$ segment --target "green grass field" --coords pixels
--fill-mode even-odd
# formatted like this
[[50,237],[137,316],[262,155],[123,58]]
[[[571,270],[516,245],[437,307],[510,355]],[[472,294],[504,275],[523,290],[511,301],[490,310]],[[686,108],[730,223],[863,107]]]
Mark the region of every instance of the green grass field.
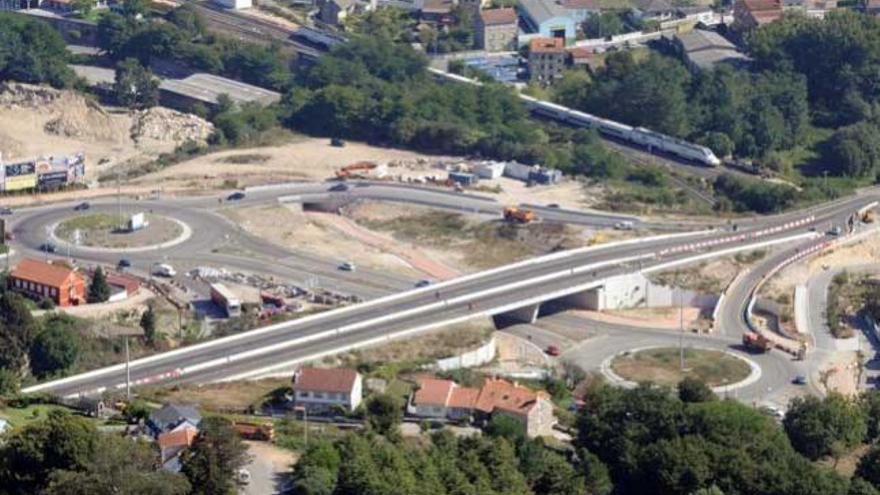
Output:
[[625,379],[636,382],[649,382],[664,386],[674,386],[687,376],[698,378],[710,386],[717,386],[739,382],[750,375],[750,366],[744,361],[721,351],[701,349],[685,349],[685,371],[680,370],[679,348],[655,348],[617,356],[611,363],[612,370]]

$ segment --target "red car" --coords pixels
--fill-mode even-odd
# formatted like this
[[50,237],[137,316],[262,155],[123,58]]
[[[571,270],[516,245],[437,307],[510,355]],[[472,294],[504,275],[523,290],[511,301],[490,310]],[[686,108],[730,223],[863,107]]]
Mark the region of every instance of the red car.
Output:
[[549,345],[545,350],[546,354],[550,355],[551,356],[559,356],[561,352],[559,348],[558,347],[554,345]]

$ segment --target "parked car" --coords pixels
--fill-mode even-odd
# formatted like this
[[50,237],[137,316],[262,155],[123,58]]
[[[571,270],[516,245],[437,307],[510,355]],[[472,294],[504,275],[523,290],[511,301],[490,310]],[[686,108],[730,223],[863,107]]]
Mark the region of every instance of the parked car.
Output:
[[349,186],[347,184],[343,183],[338,183],[329,188],[329,191],[334,192],[344,192],[349,190]]
[[338,147],[345,147],[346,144],[344,140],[340,138],[332,138],[330,142],[331,146]]
[[561,353],[560,349],[557,346],[553,345],[549,345],[545,350],[546,354],[550,355],[551,356],[559,356]]
[[556,203],[551,203],[547,205],[547,208],[552,208],[556,209],[560,208],[560,205]]
[[245,469],[239,469],[236,473],[236,482],[241,485],[248,485],[251,480],[251,475],[249,471]]
[[57,251],[57,247],[52,243],[44,243],[39,246],[39,250],[45,252],[50,253],[54,253]]
[[86,202],[82,202],[74,207],[75,212],[76,211],[82,211],[90,209],[90,203]]
[[632,230],[634,227],[634,223],[631,221],[622,221],[615,223],[614,226],[613,226],[615,230]]
[[13,214],[13,210],[11,208],[3,206],[4,207],[0,207],[0,215],[9,215]]
[[340,265],[339,264],[339,269],[345,271],[353,272],[356,271],[356,265],[352,262],[348,261],[350,262],[345,262]]
[[806,385],[807,383],[807,377],[804,375],[798,375],[793,379],[792,383],[796,385]]
[[432,280],[427,279],[424,279],[417,281],[415,285],[416,288],[426,287],[433,284]]
[[125,258],[121,258],[123,259],[120,259],[117,265],[117,269],[122,270],[123,270],[132,266],[132,264],[130,260]]
[[235,192],[226,197],[227,201],[236,201],[241,200],[245,198],[245,194],[246,193],[238,191],[240,192]]

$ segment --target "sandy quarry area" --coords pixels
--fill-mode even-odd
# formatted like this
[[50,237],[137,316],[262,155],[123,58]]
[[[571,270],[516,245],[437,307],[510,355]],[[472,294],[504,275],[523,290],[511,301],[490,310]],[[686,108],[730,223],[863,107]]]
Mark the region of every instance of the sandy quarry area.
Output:
[[84,152],[87,160],[87,179],[92,180],[116,164],[147,161],[156,157],[159,153],[172,151],[175,147],[189,139],[204,141],[212,133],[213,125],[199,118],[160,107],[138,112],[103,107],[75,91],[61,91],[47,87],[4,82],[0,87],[0,151],[5,162],[42,156],[55,156]]

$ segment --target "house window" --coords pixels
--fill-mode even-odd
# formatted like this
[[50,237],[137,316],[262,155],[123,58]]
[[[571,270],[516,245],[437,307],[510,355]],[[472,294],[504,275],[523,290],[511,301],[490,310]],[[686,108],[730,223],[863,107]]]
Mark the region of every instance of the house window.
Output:
[[318,399],[322,399],[324,398],[324,394],[321,392],[314,392],[313,395],[314,398]]
[[303,391],[299,392],[300,397],[304,398],[308,398],[309,396],[309,392],[307,391]]

